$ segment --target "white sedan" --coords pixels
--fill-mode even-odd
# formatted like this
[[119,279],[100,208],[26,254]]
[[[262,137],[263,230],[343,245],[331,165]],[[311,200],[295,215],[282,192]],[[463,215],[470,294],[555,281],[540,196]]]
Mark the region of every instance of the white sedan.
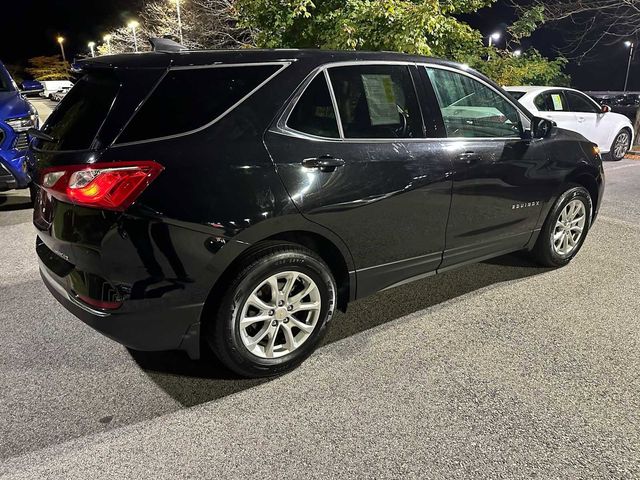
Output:
[[598,145],[602,153],[609,156],[613,160],[621,160],[633,145],[634,133],[633,125],[627,117],[610,111],[608,106],[601,107],[593,100],[585,94],[576,90],[567,88],[532,86],[520,87],[513,86],[505,88],[509,93],[536,116],[552,120],[561,128],[577,132]]

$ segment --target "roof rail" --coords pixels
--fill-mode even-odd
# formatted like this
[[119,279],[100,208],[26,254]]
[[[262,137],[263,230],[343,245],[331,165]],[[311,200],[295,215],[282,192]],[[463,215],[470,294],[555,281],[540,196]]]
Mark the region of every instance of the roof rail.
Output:
[[167,38],[157,38],[150,38],[149,41],[151,43],[153,51],[158,52],[171,53],[189,50],[187,48],[179,43]]

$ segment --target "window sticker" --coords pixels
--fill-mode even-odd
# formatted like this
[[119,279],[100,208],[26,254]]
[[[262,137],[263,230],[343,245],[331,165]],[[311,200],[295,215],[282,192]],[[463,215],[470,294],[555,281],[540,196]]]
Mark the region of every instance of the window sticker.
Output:
[[361,77],[368,105],[371,124],[373,126],[395,124],[399,124],[399,115],[392,77],[384,74],[362,74]]
[[560,94],[552,94],[551,96],[553,104],[554,110],[557,111],[562,111],[563,109],[562,99]]

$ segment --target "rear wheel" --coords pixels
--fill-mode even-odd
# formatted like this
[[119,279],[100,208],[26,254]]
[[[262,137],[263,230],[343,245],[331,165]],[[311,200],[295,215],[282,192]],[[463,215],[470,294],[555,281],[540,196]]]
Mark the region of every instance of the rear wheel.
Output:
[[270,246],[255,253],[246,259],[238,270],[222,298],[216,316],[206,324],[205,338],[216,355],[228,368],[241,375],[249,377],[259,377],[280,374],[297,366],[309,356],[324,336],[336,304],[336,289],[334,280],[327,265],[311,251],[293,244],[282,244]]
[[623,159],[631,147],[631,135],[627,129],[622,129],[615,138],[613,142],[611,147],[610,152],[611,159],[615,161],[619,161]]
[[583,245],[591,223],[592,205],[590,194],[583,186],[573,186],[558,199],[551,210],[540,233],[532,253],[536,261],[545,266],[554,267],[560,267],[566,265],[573,259]]

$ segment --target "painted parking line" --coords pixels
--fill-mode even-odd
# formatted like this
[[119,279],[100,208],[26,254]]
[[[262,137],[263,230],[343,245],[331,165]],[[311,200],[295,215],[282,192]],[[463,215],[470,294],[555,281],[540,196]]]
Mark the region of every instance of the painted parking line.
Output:
[[614,167],[605,168],[605,172],[608,172],[623,169],[634,167],[640,167],[640,163],[636,163],[638,164],[630,164],[622,165]]

